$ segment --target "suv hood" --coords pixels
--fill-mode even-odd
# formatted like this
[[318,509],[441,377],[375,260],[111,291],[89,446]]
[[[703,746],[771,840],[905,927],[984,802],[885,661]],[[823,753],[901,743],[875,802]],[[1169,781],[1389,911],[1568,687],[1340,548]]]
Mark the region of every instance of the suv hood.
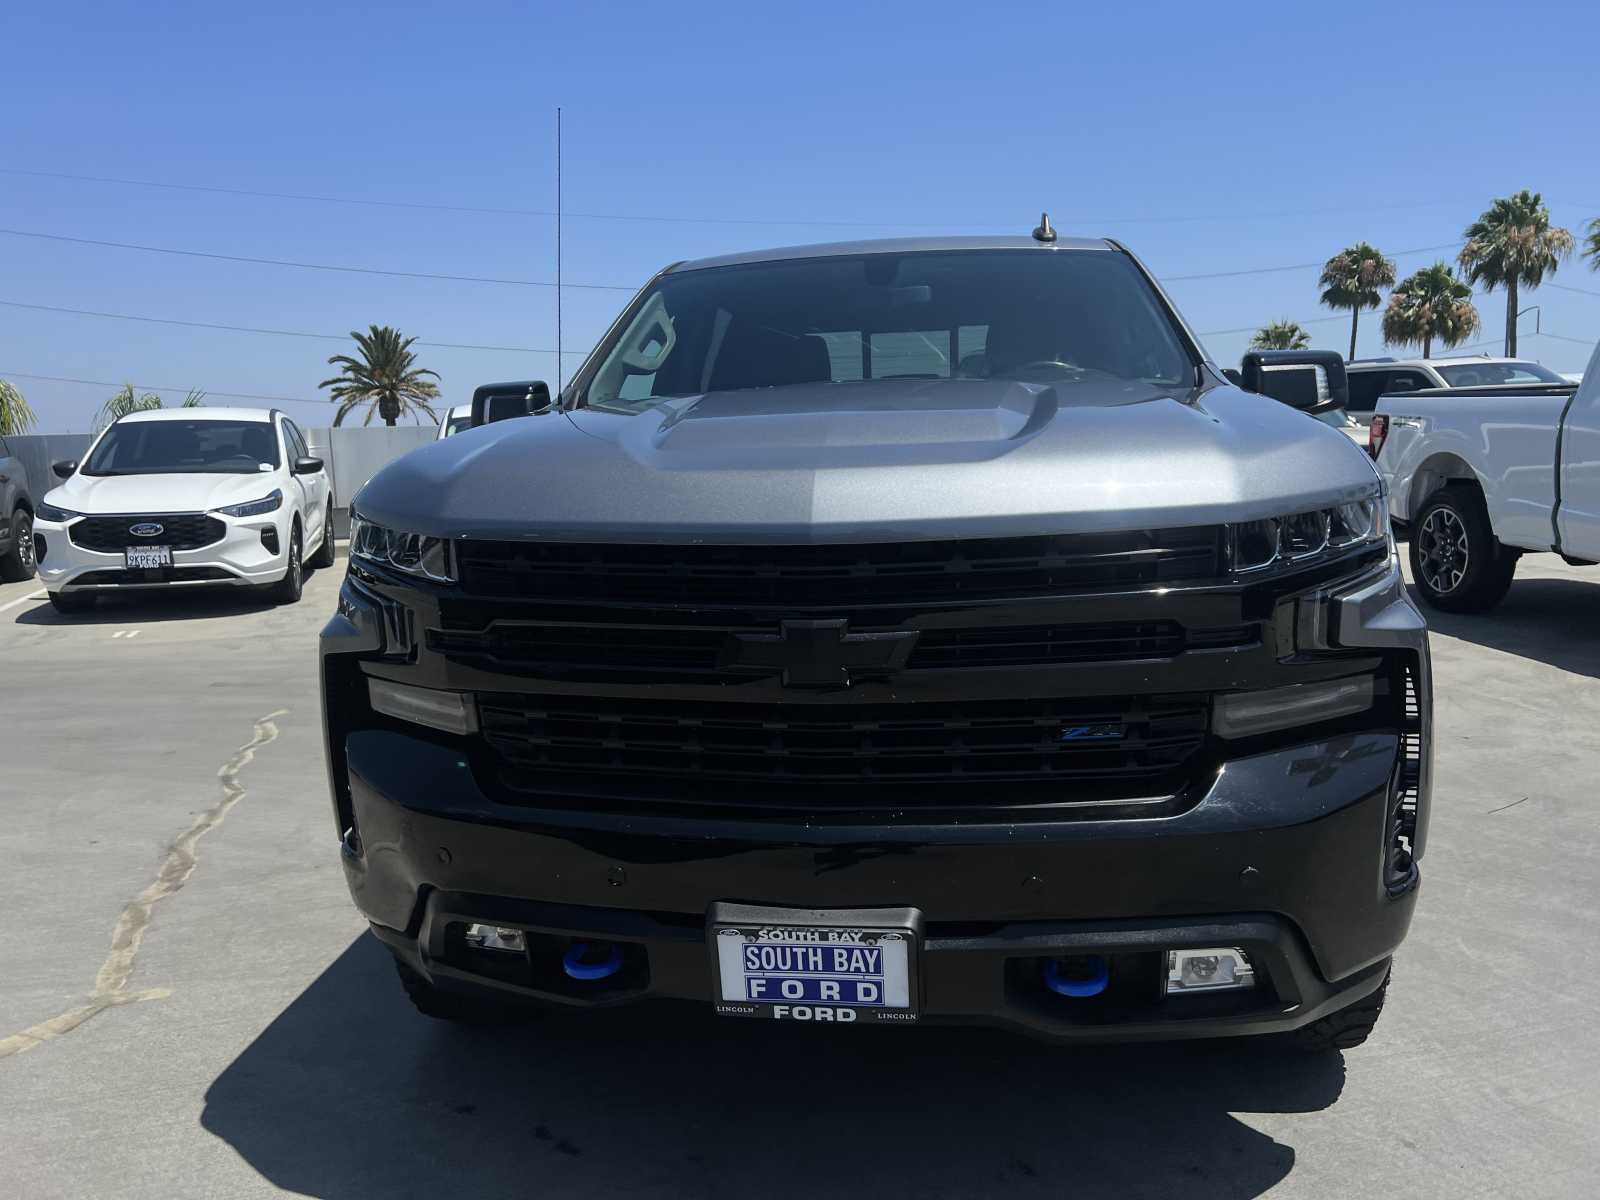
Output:
[[1164,392],[1143,384],[1111,380],[1061,386],[1001,381],[881,381],[749,390],[667,400],[634,415],[589,409],[495,423],[421,448],[380,471],[355,499],[359,512],[380,524],[433,535],[641,541],[858,541],[1128,529],[1247,520],[1351,499],[1375,486],[1375,468],[1348,437],[1276,401],[1227,386]]
[[279,471],[247,474],[186,473],[92,476],[77,474],[47,494],[45,501],[59,507],[91,515],[202,512],[222,506],[260,499],[282,485]]

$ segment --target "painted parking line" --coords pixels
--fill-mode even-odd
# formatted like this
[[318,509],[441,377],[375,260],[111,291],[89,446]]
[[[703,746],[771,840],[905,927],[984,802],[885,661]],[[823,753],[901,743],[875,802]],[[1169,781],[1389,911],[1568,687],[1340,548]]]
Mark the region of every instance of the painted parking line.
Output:
[[131,639],[137,637],[142,630],[137,629],[131,630],[118,630],[111,635],[115,639],[120,639],[124,638]]
[[29,601],[41,600],[47,598],[47,593],[43,590],[17,598],[4,604],[0,604],[0,612],[1,612]]

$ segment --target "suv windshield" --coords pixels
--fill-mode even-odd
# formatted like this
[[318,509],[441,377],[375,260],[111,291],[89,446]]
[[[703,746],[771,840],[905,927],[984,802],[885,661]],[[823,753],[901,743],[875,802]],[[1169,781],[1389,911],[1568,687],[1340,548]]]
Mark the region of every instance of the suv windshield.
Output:
[[733,390],[885,380],[1005,379],[1071,385],[1082,381],[1123,382],[1141,398],[1158,388],[1191,387],[1198,380],[1195,363],[1152,289],[1127,257],[1109,250],[923,251],[777,261],[668,274],[638,299],[575,387],[581,404],[635,412],[661,398]]
[[91,476],[180,473],[228,473],[253,474],[279,466],[277,440],[270,422],[208,419],[122,422],[113,426],[98,443],[81,473]]
[[1452,387],[1489,386],[1541,383],[1565,383],[1559,375],[1535,363],[1517,362],[1486,363],[1478,364],[1440,365],[1435,368],[1447,385]]

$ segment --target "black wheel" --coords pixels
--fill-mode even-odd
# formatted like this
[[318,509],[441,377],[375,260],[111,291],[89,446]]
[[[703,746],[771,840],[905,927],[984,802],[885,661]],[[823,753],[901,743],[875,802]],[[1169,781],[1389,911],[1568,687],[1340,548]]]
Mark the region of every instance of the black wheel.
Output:
[[335,565],[335,548],[331,517],[331,512],[324,514],[322,541],[317,550],[311,558],[310,565],[316,569],[322,569],[329,568]]
[[1292,1036],[1296,1047],[1304,1052],[1315,1053],[1352,1049],[1364,1043],[1373,1030],[1382,1010],[1391,973],[1386,973],[1382,983],[1374,992],[1354,1004],[1297,1031]]
[[18,508],[10,517],[11,549],[0,557],[0,581],[15,582],[34,578],[35,566],[32,515],[24,509]]
[[288,562],[284,578],[278,583],[269,585],[270,595],[275,602],[281,604],[290,604],[298,602],[302,596],[303,579],[302,539],[299,525],[295,524],[291,529],[289,541]]
[[65,614],[79,614],[93,609],[95,597],[90,593],[72,593],[55,591],[48,593],[49,600],[56,611]]
[[397,957],[395,965],[403,989],[415,1008],[422,1014],[431,1018],[467,1025],[505,1027],[524,1023],[532,1019],[536,1010],[445,990],[437,987]]
[[1452,612],[1484,612],[1494,607],[1504,597],[1513,579],[1518,553],[1501,545],[1494,535],[1481,493],[1472,486],[1450,485],[1431,495],[1410,527],[1409,553],[1414,581],[1422,598],[1433,607]]

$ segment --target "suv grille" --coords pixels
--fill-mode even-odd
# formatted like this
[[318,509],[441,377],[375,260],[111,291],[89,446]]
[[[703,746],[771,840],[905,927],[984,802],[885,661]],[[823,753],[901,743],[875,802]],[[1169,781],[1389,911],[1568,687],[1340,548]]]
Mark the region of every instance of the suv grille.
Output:
[[716,703],[663,704],[598,698],[483,695],[478,698],[480,727],[508,788],[549,798],[606,796],[712,805],[821,809],[926,806],[952,802],[998,809],[1024,804],[1062,804],[1103,796],[1158,795],[1202,749],[1208,725],[1208,706],[1198,697],[1132,698],[1115,701],[1032,701],[811,705]]
[[[189,514],[173,514],[89,516],[69,526],[70,538],[75,545],[96,552],[121,554],[127,547],[142,545],[168,546],[175,550],[193,550],[216,543],[224,537],[227,528],[220,519],[202,513]],[[153,523],[163,526],[163,533],[154,537],[137,537],[128,532],[131,525]]]
[[1221,526],[1204,526],[1116,533],[888,543],[757,546],[679,545],[675,546],[463,540],[457,543],[461,582],[468,594],[611,604],[644,601],[653,605],[688,604],[745,607],[814,607],[1036,597],[1097,588],[1131,589],[1179,580],[1204,580],[1220,575],[1223,563]]

